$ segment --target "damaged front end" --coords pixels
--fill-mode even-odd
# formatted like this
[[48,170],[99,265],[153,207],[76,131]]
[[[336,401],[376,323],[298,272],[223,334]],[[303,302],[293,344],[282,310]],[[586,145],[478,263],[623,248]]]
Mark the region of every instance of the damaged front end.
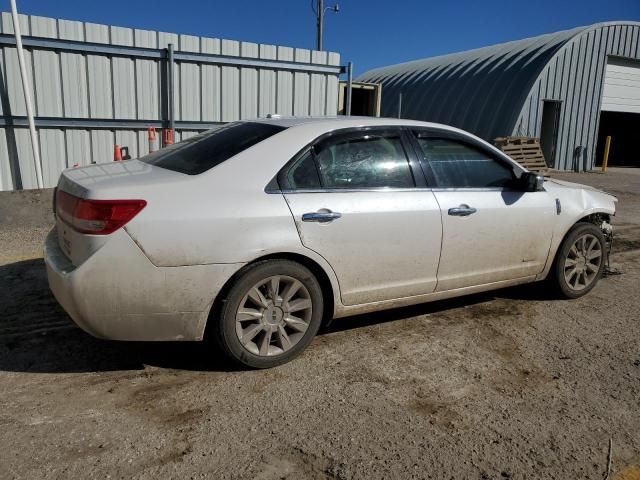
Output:
[[605,240],[605,270],[604,274],[608,275],[612,273],[610,266],[610,257],[613,245],[614,231],[612,224],[610,223],[611,217],[609,214],[601,213],[597,213],[588,217],[588,221],[597,226],[601,231]]

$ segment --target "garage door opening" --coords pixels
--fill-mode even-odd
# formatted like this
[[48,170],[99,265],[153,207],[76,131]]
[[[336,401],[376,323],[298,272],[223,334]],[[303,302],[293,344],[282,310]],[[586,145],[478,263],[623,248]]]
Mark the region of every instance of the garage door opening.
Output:
[[618,112],[601,112],[600,123],[596,153],[596,165],[601,166],[603,160],[605,140],[608,135],[612,137],[608,163],[609,166],[625,166],[640,167],[640,114],[636,113]]
[[596,165],[602,165],[606,136],[612,136],[608,165],[640,167],[640,61],[614,57],[609,57],[606,66],[601,107],[600,122],[596,152]]

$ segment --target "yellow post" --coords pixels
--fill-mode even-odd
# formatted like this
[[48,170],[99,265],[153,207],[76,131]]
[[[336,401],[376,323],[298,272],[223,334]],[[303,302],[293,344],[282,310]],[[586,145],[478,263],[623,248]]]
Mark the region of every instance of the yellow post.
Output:
[[606,138],[604,154],[602,166],[602,173],[606,173],[608,163],[608,159],[610,150],[611,140],[611,136],[607,136]]

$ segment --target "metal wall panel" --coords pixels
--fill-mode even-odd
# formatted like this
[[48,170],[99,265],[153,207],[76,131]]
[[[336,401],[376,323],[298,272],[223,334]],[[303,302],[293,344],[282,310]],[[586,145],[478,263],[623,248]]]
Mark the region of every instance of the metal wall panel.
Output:
[[[181,62],[176,66],[180,73],[180,78],[179,82],[180,88],[180,109],[177,118],[187,121],[199,121],[201,118],[201,87],[200,83],[201,79],[200,68],[199,64]],[[179,51],[200,53],[200,41],[199,37],[187,35],[180,35],[179,40]]]
[[[28,73],[33,90],[34,105],[46,186],[54,186],[61,170],[76,165],[112,161],[114,144],[127,145],[133,158],[148,153],[147,122],[156,126],[169,124],[171,111],[166,106],[168,95],[166,47],[171,43],[176,54],[194,54],[193,58],[177,58],[173,64],[173,121],[214,124],[276,113],[287,115],[335,115],[337,108],[339,54],[201,37],[49,18],[20,15]],[[26,111],[16,51],[8,36],[14,33],[11,16],[5,12],[0,15],[0,33],[6,35],[0,49],[0,112],[5,123],[0,128],[0,189],[35,188],[35,179],[31,146],[25,119]],[[93,49],[75,50],[79,41],[125,47],[111,54]],[[197,134],[192,125],[178,125],[173,137],[176,142]],[[246,60],[248,64],[232,65],[219,60],[198,57],[206,54],[236,57]],[[39,38],[56,39],[61,47],[27,44]],[[267,60],[275,63],[250,65],[252,60]],[[333,66],[332,71],[318,71],[319,66]],[[16,125],[11,124],[14,117],[19,117]]]
[[92,152],[91,155],[92,160],[96,163],[102,163],[112,161],[114,156],[113,154],[115,142],[115,135],[113,131],[107,130],[93,130],[90,135]]
[[[260,90],[259,95],[258,116],[263,117],[271,113],[277,113],[276,101],[277,89],[277,75],[275,70],[264,69],[260,69],[259,74],[259,86]],[[277,59],[277,47],[273,45],[259,45],[259,55],[261,59]]]
[[43,158],[42,167],[43,180],[46,185],[56,184],[61,171],[73,165],[67,165],[67,159],[65,137],[65,132],[61,129],[41,129],[39,132],[39,137],[41,157]]
[[[109,57],[94,55],[87,55],[88,96],[89,112],[91,118],[113,118],[113,94],[112,83],[111,60]],[[85,23],[85,27],[86,41],[96,43],[109,43],[110,36],[108,26],[89,23]]]
[[0,128],[0,190],[9,190],[13,189],[14,183],[14,176],[11,167],[5,128]]
[[[61,52],[60,57],[62,92],[62,98],[65,117],[84,118],[89,118],[87,68],[85,55],[80,54]],[[59,38],[69,40],[80,41],[84,41],[84,32],[83,23],[79,22],[64,20],[58,20],[58,34]]]
[[[201,67],[201,91],[202,99],[201,103],[202,121],[218,122],[221,121],[221,67],[216,65],[207,65],[203,64]],[[221,43],[219,39],[206,38],[202,38],[201,47],[202,53],[209,54],[221,54]]]
[[[221,119],[224,123],[239,119],[240,115],[239,107],[240,103],[239,74],[239,68],[232,66],[223,66],[221,72],[221,84],[222,90],[221,94],[222,98],[221,103]],[[222,40],[221,45],[221,52],[223,55],[238,56],[240,52],[240,42],[229,40]]]
[[[277,109],[276,113],[287,116],[293,115],[293,96],[294,92],[293,77],[293,73],[289,71],[277,71],[277,82],[276,105]],[[283,61],[294,61],[294,49],[289,47],[279,47],[277,49],[277,59]]]
[[67,129],[65,131],[66,147],[66,159],[67,167],[72,167],[76,165],[83,166],[91,164],[92,159],[91,155],[90,132],[87,130]]
[[[296,116],[304,116],[309,115],[310,97],[310,76],[305,73],[294,72],[294,95],[293,114]],[[310,63],[311,58],[309,50],[296,48],[294,52],[294,58],[296,62]]]
[[[326,76],[322,74],[312,74],[310,77],[310,108],[309,113],[313,116],[320,116],[326,114]],[[323,64],[327,64],[327,52],[312,51],[311,59],[312,63]]]
[[19,159],[20,173],[22,188],[29,189],[37,188],[37,184],[34,160],[29,131],[28,129],[20,129],[16,128],[6,130],[12,130],[15,137],[14,144],[16,157]]
[[[23,116],[27,115],[18,58],[16,48],[4,48],[4,66],[3,64],[6,93],[6,97],[8,97],[8,105],[10,112],[4,112],[4,115],[14,115]],[[25,51],[24,53],[27,73],[29,80],[29,84],[33,87],[34,82],[32,65],[31,52]]]
[[[258,116],[258,69],[254,68],[240,68],[240,119],[255,118]],[[241,42],[240,47],[240,56],[247,58],[259,58],[259,48],[258,44],[247,42]]]
[[[137,113],[139,119],[157,119],[160,115],[160,106],[159,77],[160,73],[159,66],[159,62],[154,60],[135,59]],[[157,48],[157,33],[153,31],[135,29],[134,34],[134,43],[136,47]]]

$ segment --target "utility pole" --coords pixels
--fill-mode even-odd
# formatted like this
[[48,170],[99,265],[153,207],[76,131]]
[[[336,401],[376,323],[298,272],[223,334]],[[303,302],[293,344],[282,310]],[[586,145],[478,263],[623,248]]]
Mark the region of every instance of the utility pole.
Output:
[[316,15],[316,50],[321,51],[323,50],[323,38],[324,18],[324,14],[326,10],[334,11],[334,13],[338,13],[340,9],[338,3],[330,7],[324,7],[324,0],[316,0],[316,8],[314,12]]
[[324,0],[317,0],[316,13],[317,13],[316,32],[316,50],[322,51],[323,47],[323,34],[324,12]]

